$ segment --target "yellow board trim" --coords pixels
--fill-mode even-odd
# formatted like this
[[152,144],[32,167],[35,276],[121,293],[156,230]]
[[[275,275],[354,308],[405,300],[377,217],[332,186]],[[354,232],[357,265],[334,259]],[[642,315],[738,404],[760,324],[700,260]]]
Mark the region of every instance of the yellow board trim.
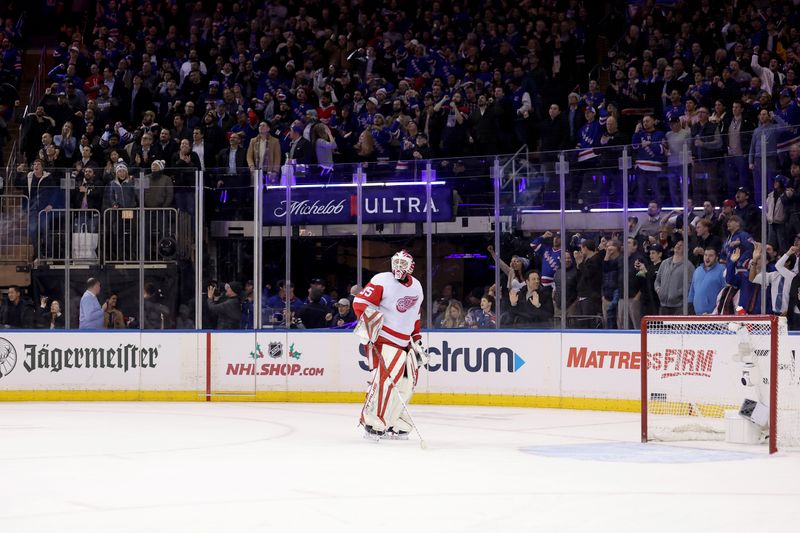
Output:
[[0,401],[134,401],[198,401],[200,392],[196,391],[149,391],[127,390],[0,390]]
[[[445,393],[419,393],[414,395],[412,403],[431,405],[459,405],[544,408],[632,412],[639,412],[642,406],[638,400],[632,400],[546,396],[531,396]],[[0,401],[177,401],[186,402],[207,400],[203,391],[180,391],[58,390],[21,391],[1,390]],[[259,391],[251,393],[239,391],[235,392],[214,392],[210,399],[214,402],[253,402],[346,403],[361,403],[364,399],[364,392],[277,391]]]

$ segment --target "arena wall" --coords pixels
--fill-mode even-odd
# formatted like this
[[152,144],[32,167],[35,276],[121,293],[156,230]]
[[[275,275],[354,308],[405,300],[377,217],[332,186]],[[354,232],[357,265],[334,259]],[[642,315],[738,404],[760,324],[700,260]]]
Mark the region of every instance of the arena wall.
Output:
[[[289,332],[82,332],[7,332],[0,333],[0,401],[63,401],[76,400],[361,402],[370,376],[360,356],[358,339],[350,332],[315,331]],[[639,409],[640,371],[639,334],[634,332],[558,331],[525,332],[509,331],[438,331],[425,332],[425,341],[431,352],[430,372],[422,372],[413,403],[518,406],[634,411]],[[800,347],[800,336],[789,336],[791,350]]]

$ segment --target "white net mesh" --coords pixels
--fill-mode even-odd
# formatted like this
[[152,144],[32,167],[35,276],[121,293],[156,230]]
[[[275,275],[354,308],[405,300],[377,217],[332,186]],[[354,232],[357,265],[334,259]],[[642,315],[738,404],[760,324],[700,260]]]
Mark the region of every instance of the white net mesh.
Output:
[[[777,443],[779,447],[800,446],[800,369],[796,369],[793,354],[789,348],[786,320],[779,318],[777,331],[773,331],[771,320],[744,316],[735,316],[702,321],[679,317],[648,320],[645,339],[649,356],[647,371],[647,435],[649,440],[725,440],[726,411],[739,411],[745,398],[770,406],[774,390],[777,394]],[[771,341],[774,335],[777,341],[778,381],[775,388],[770,386]]]

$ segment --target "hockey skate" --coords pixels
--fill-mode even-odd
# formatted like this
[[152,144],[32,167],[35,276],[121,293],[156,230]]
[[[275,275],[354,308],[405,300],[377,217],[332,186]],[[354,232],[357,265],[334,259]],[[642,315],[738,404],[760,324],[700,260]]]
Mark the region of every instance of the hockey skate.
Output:
[[376,430],[370,425],[364,425],[364,432],[363,436],[366,440],[370,440],[375,442],[379,442],[386,433],[387,432]]
[[394,428],[389,428],[383,436],[384,439],[389,440],[400,440],[404,441],[409,439],[409,432],[401,430],[397,430]]

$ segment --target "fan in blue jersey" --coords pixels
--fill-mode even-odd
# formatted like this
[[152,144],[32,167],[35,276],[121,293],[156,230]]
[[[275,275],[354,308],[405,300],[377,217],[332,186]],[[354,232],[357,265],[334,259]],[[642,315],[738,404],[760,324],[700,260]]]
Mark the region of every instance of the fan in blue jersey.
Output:
[[561,259],[561,237],[559,233],[554,233],[548,230],[544,234],[530,242],[535,254],[541,261],[541,284],[545,287],[549,287],[554,285],[554,278],[556,273],[560,269]]
[[745,256],[752,256],[754,241],[750,233],[744,230],[742,219],[737,215],[731,215],[727,220],[726,225],[730,235],[723,245],[722,252],[720,256],[720,260],[728,261],[736,249],[739,249],[741,254]]
[[573,178],[571,186],[572,198],[577,204],[582,206],[584,200],[580,198],[581,190],[585,183],[593,179],[596,168],[599,162],[599,154],[595,152],[594,148],[598,147],[602,133],[602,127],[596,119],[597,113],[595,107],[587,107],[584,111],[586,122],[579,130],[577,144],[578,152],[576,168],[579,170]]
[[603,92],[599,91],[597,80],[589,80],[588,91],[581,95],[581,102],[588,107],[600,108],[604,102],[605,96]]
[[779,105],[775,110],[774,115],[782,120],[786,123],[786,127],[782,128],[778,136],[777,143],[778,153],[787,152],[790,146],[800,142],[800,112],[800,108],[792,99],[793,94],[791,89],[785,88],[780,92],[779,101]]
[[673,117],[680,119],[682,117],[686,114],[686,107],[682,102],[682,98],[680,93],[677,89],[673,89],[669,97],[670,100],[668,104],[664,106],[663,117],[665,124],[670,122]]
[[664,145],[664,133],[655,128],[655,121],[652,115],[645,115],[642,121],[637,127],[632,139],[632,147],[635,152],[634,157],[635,162],[634,167],[635,179],[637,186],[637,200],[642,205],[646,205],[649,200],[654,199],[661,202],[660,179],[664,174],[664,165],[666,161],[666,153]]

